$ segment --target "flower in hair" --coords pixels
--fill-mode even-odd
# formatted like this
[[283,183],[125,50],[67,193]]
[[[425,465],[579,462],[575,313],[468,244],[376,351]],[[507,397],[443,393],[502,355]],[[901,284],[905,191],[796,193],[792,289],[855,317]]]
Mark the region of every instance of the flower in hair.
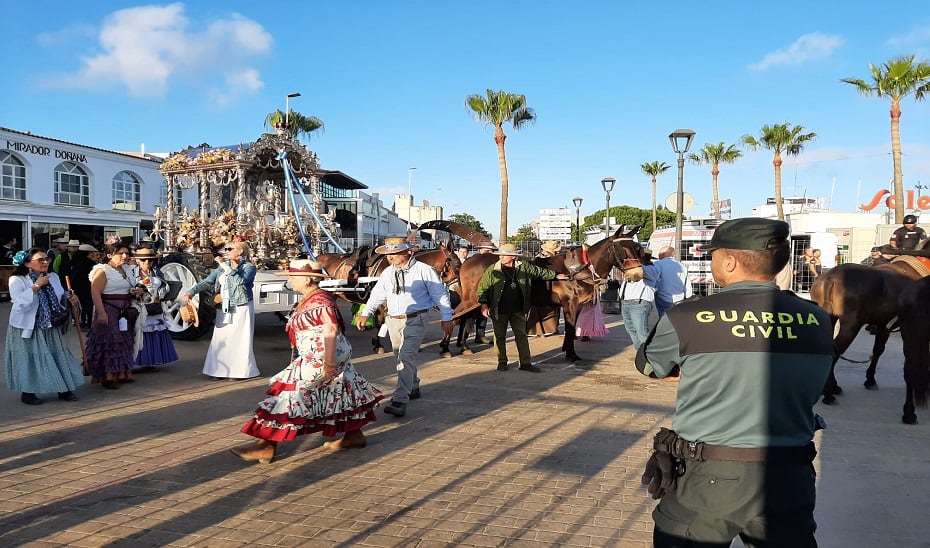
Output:
[[12,264],[15,266],[22,266],[25,262],[28,255],[27,251],[21,250],[15,254],[12,260]]
[[115,245],[121,243],[121,239],[118,235],[114,234],[107,238],[106,243],[109,245]]

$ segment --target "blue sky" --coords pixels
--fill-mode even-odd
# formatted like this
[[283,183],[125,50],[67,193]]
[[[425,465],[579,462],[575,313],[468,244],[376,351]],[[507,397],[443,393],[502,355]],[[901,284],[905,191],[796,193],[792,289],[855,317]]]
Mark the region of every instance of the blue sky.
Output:
[[[639,165],[662,160],[673,168],[659,179],[659,204],[677,187],[676,159],[666,135],[680,127],[696,130],[695,149],[707,142],[732,144],[766,124],[790,122],[818,134],[802,155],[784,162],[784,194],[827,198],[838,211],[853,211],[892,180],[889,101],[860,96],[840,78],[869,76],[868,65],[906,54],[930,60],[930,8],[925,1],[905,0],[888,5],[842,1],[784,1],[764,6],[757,2],[483,1],[246,2],[237,0],[150,4],[115,1],[86,2],[2,0],[4,31],[0,37],[4,52],[2,126],[107,149],[169,152],[205,142],[220,146],[258,138],[266,114],[284,107],[286,93],[301,92],[290,108],[323,119],[327,129],[307,142],[327,169],[340,169],[368,185],[390,205],[395,193],[406,193],[410,166],[415,197],[444,205],[446,213],[471,213],[495,234],[499,224],[500,180],[492,129],[475,122],[463,104],[466,96],[490,88],[525,94],[539,121],[518,132],[508,129],[507,151],[510,176],[509,232],[534,219],[541,208],[571,207],[573,196],[583,197],[582,216],[604,207],[603,177],[618,179],[610,204],[651,208],[651,184]],[[774,192],[770,153],[748,151],[737,163],[721,167],[720,198],[732,198],[735,216],[748,214]],[[930,104],[904,101],[901,131],[906,189],[930,182]],[[709,166],[685,166],[685,190],[695,197],[694,215],[708,214],[711,194]]]

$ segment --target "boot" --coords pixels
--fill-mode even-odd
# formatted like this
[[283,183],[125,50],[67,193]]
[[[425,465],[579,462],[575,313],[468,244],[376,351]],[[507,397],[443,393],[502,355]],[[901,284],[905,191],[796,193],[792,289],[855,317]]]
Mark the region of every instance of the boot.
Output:
[[353,448],[362,448],[366,446],[367,442],[365,437],[360,430],[355,430],[344,433],[346,434],[341,439],[333,441],[325,442],[323,446],[331,450],[339,450]]
[[229,450],[234,454],[244,460],[250,462],[257,461],[262,464],[268,464],[272,462],[275,456],[277,442],[265,440],[260,440],[254,444],[235,448]]
[[478,344],[491,344],[491,340],[488,339],[485,335],[481,333],[477,333],[475,337],[475,343]]

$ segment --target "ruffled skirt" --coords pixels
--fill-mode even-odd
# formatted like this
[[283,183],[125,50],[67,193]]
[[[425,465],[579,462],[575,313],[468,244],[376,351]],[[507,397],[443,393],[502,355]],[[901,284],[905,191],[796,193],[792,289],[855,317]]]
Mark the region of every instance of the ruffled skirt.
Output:
[[135,334],[134,330],[120,331],[118,327],[120,308],[115,306],[111,306],[108,301],[104,301],[108,318],[108,325],[102,326],[97,324],[98,311],[95,309],[91,326],[87,340],[86,352],[87,364],[92,380],[92,384],[130,378],[133,361]]
[[72,391],[83,384],[84,380],[80,367],[69,348],[65,345],[60,329],[54,327],[46,329],[37,328],[33,332],[31,338],[26,339],[22,338],[23,329],[8,326],[5,353],[6,375],[7,386],[10,390],[37,394]]
[[338,375],[331,380],[323,380],[320,362],[300,356],[286,368],[271,378],[268,393],[270,397],[260,403],[251,420],[242,428],[242,432],[258,438],[276,442],[293,440],[298,436],[320,431],[324,436],[334,436],[338,433],[356,430],[377,419],[374,410],[383,398],[381,391],[372,385],[359,373],[349,361],[337,365]]
[[602,337],[607,336],[609,332],[605,324],[599,303],[595,299],[595,302],[584,305],[578,315],[576,322],[576,336]]
[[136,358],[134,365],[136,367],[141,367],[161,365],[172,363],[178,361],[179,357],[173,344],[173,341],[168,330],[143,332],[143,346]]

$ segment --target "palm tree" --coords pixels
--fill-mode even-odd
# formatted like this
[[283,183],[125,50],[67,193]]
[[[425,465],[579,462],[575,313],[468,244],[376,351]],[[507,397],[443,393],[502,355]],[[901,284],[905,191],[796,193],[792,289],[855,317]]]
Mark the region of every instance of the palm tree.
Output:
[[656,230],[657,218],[657,200],[656,196],[657,190],[657,176],[666,172],[671,167],[664,162],[653,161],[655,162],[641,164],[641,168],[644,173],[651,176],[652,186],[652,230]]
[[324,123],[318,118],[311,116],[305,116],[291,109],[286,117],[284,112],[280,110],[276,110],[266,116],[265,123],[265,128],[275,130],[291,139],[304,135],[309,138],[312,133],[319,130],[324,130]]
[[891,134],[894,176],[895,218],[897,223],[901,223],[904,215],[904,198],[900,136],[901,99],[913,93],[916,100],[922,100],[925,94],[930,93],[930,63],[923,62],[915,63],[912,55],[893,59],[885,63],[880,67],[870,64],[869,68],[872,74],[872,84],[860,79],[852,78],[845,78],[840,81],[854,86],[860,94],[866,96],[887,97],[891,99]]
[[497,145],[502,188],[500,231],[498,240],[502,243],[507,241],[507,227],[509,182],[505,152],[505,144],[506,136],[503,130],[503,124],[511,123],[515,132],[528,122],[535,121],[536,117],[534,111],[526,106],[526,97],[521,94],[512,94],[502,90],[496,91],[487,88],[485,96],[477,94],[467,96],[465,101],[466,105],[472,112],[476,120],[487,125],[493,125],[495,129],[494,140]]
[[704,147],[696,154],[692,152],[689,156],[689,160],[698,165],[704,164],[708,164],[712,165],[712,187],[714,210],[714,219],[721,219],[718,188],[719,163],[732,163],[743,155],[741,151],[737,149],[735,145],[726,146],[723,141],[717,144],[705,143]]
[[816,133],[804,133],[804,126],[794,126],[789,123],[766,125],[761,128],[758,141],[754,136],[747,134],[741,138],[742,143],[756,150],[761,147],[773,152],[773,163],[775,175],[775,197],[778,219],[784,221],[785,219],[782,199],[781,178],[782,154],[789,156],[796,156],[800,154],[805,143],[812,140],[816,137]]

